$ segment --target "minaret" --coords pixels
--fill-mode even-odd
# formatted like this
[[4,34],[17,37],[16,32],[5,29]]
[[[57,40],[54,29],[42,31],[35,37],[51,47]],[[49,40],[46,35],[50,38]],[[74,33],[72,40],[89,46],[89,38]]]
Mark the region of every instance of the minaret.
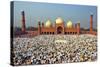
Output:
[[90,32],[94,31],[93,30],[93,15],[91,15],[90,18]]
[[23,10],[22,12],[22,32],[25,32],[26,27],[25,29],[26,26],[25,25],[25,14]]
[[80,23],[77,23],[77,33],[79,36],[80,32]]
[[39,20],[38,25],[38,33],[40,36],[41,32],[41,24]]
[[44,27],[44,23],[42,21],[42,27]]
[[77,28],[77,22],[75,25],[75,28]]

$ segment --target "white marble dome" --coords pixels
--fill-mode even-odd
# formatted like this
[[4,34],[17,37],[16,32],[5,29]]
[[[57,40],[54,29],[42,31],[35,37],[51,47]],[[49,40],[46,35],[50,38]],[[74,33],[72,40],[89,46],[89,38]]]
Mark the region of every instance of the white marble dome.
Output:
[[45,26],[47,27],[51,27],[52,25],[51,21],[49,20],[47,20]]
[[56,19],[56,24],[62,24],[63,23],[63,19],[59,17]]
[[72,28],[73,26],[72,21],[70,19],[67,23],[67,28]]

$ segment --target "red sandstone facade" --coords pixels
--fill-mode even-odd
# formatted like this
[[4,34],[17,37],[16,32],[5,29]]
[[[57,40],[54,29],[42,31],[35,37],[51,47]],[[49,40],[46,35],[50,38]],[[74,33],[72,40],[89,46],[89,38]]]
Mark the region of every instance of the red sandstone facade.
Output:
[[39,25],[38,30],[38,34],[80,34],[80,23],[77,24],[77,27],[68,28],[64,26],[64,23],[59,24],[55,24],[54,28],[53,26],[51,27],[47,27],[41,26],[41,25],[40,21],[39,23],[38,27]]
[[[38,34],[39,35],[43,34],[41,35],[46,34],[67,34],[65,35],[70,34],[78,34],[76,35],[83,34],[90,34],[97,35],[97,32],[93,31],[93,15],[90,15],[90,31],[86,31],[80,30],[80,23],[74,24],[76,25],[71,28],[67,28],[64,24],[64,22],[59,24],[54,23],[56,24],[55,25],[50,27],[46,27],[45,28],[44,23],[38,22],[38,30],[36,31],[26,31],[25,24],[25,15],[23,10],[22,15],[22,32],[26,32],[30,35],[37,35]],[[36,34],[34,34],[34,33],[35,33]]]

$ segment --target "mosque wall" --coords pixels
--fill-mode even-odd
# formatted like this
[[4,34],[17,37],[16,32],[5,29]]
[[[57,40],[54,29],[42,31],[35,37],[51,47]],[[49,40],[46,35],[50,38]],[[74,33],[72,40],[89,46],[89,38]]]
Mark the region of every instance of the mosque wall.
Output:
[[46,27],[41,27],[41,34],[54,34],[55,32],[55,27],[48,27],[50,28]]
[[[57,28],[53,27],[45,28],[47,27],[42,28],[41,26],[41,34],[57,34]],[[69,28],[65,27],[63,28],[62,29],[62,33],[65,34],[77,34],[77,28]]]
[[65,28],[65,32],[77,32],[77,28]]

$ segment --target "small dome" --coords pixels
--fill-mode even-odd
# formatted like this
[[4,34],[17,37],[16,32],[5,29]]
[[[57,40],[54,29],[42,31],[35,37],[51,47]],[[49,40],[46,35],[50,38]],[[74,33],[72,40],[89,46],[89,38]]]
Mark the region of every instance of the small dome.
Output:
[[72,28],[72,25],[73,27],[72,21],[68,21],[67,24],[67,28]]
[[56,24],[59,24],[63,23],[62,17],[61,19],[59,16],[56,20]]
[[47,27],[51,27],[52,25],[53,24],[49,21],[51,20],[47,20],[45,26]]

